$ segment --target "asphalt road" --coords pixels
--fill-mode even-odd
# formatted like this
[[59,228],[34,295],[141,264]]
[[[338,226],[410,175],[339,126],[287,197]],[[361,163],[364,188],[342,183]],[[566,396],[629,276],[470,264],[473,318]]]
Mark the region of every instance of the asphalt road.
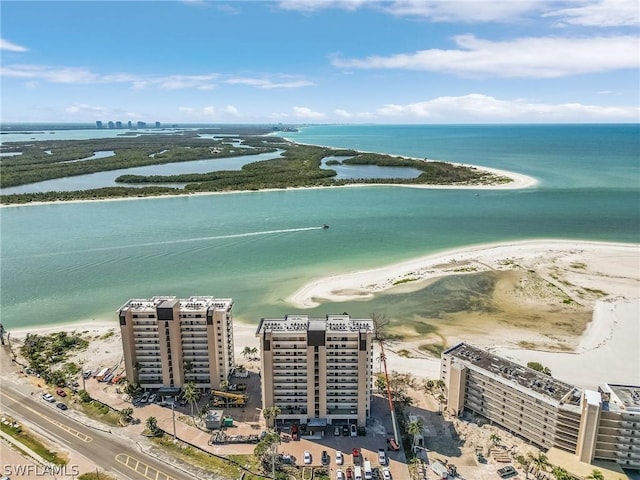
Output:
[[0,392],[0,404],[6,413],[25,420],[26,425],[34,424],[51,436],[63,447],[76,452],[90,459],[106,471],[115,473],[119,479],[140,480],[179,480],[196,478],[140,451],[132,440],[88,427],[82,424],[55,408],[55,404],[47,403],[38,395],[26,395],[18,391],[3,388]]

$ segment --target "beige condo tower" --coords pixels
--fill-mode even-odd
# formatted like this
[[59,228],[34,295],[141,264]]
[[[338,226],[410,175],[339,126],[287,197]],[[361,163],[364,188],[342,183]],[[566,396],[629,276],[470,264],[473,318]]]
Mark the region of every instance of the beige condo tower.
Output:
[[369,319],[353,319],[348,315],[328,315],[324,318],[311,318],[306,315],[288,315],[283,318],[261,320],[256,331],[260,341],[263,408],[278,406],[281,412],[277,419],[321,429],[327,425],[354,424],[364,426],[370,413],[373,360],[372,344],[375,324]]
[[232,314],[233,299],[220,299],[209,296],[194,296],[184,299],[171,296],[155,296],[148,299],[131,299],[118,310],[127,379],[145,388],[180,387],[191,381],[202,390],[219,388],[221,382],[227,379],[234,362],[234,353]]

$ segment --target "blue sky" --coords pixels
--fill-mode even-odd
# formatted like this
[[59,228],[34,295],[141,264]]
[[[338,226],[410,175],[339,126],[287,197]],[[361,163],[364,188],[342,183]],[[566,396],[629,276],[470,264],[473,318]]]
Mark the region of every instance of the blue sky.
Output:
[[37,121],[88,122],[99,120],[229,123],[441,123],[638,122],[640,118],[640,3],[636,0],[396,0],[176,1],[1,1],[1,113],[3,122]]

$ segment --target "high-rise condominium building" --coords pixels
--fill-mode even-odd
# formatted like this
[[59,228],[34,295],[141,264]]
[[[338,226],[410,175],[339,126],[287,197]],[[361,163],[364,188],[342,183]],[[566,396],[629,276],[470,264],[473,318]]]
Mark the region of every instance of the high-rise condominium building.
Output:
[[372,344],[374,333],[374,325],[371,319],[353,319],[348,315],[328,315],[324,318],[310,318],[305,315],[289,315],[282,318],[261,320],[256,333],[260,341],[263,408],[278,406],[281,412],[277,419],[312,426],[321,427],[328,424],[342,424],[353,423],[363,427],[370,413],[373,359]]
[[624,468],[640,469],[640,386],[602,384],[597,391],[579,388],[555,379],[550,376],[520,365],[468,344],[461,343],[443,352],[441,359],[441,378],[445,383],[448,392],[447,409],[457,416],[465,410],[478,414],[514,433],[545,449],[556,448],[576,454],[581,462],[591,463],[595,460],[614,461]]
[[144,388],[179,387],[191,381],[200,389],[219,388],[221,382],[227,379],[234,362],[234,350],[232,316],[233,299],[220,299],[208,296],[194,296],[184,299],[173,297],[155,296],[149,299],[131,299],[118,310],[127,378],[131,382],[138,383]]

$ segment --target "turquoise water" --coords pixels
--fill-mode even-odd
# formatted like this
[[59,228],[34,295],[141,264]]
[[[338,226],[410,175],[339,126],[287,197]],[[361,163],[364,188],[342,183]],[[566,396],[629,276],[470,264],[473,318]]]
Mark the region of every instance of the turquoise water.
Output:
[[[2,322],[9,327],[66,322],[96,318],[115,320],[115,310],[130,298],[161,294],[182,296],[196,294],[235,298],[235,318],[254,323],[261,317],[295,312],[282,300],[309,280],[326,275],[379,266],[446,249],[480,243],[531,238],[567,238],[627,242],[640,242],[639,126],[588,126],[409,126],[373,126],[309,127],[287,137],[303,142],[470,163],[513,170],[535,176],[542,181],[537,188],[514,191],[481,191],[479,196],[472,190],[431,190],[394,187],[368,187],[267,192],[2,208],[1,215],[1,288]],[[306,312],[313,314],[348,311],[353,316],[385,311],[398,321],[411,317],[416,308],[415,295],[409,303],[401,294],[368,301],[325,305]],[[326,222],[331,229],[318,228]]]

